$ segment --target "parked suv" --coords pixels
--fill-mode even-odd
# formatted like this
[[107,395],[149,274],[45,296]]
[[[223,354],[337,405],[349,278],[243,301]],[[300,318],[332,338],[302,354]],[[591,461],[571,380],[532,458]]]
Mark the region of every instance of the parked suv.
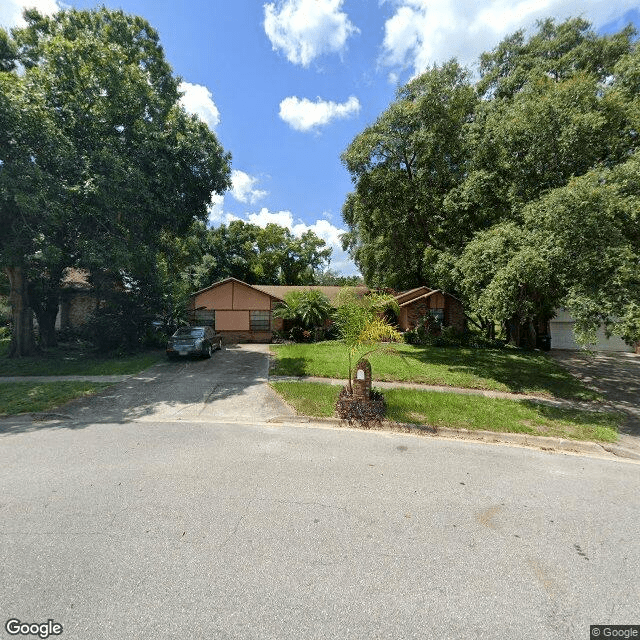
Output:
[[208,326],[189,326],[179,328],[171,337],[168,341],[166,351],[168,358],[174,358],[185,356],[197,355],[210,358],[214,350],[221,349],[222,343],[222,338],[216,335],[212,327]]

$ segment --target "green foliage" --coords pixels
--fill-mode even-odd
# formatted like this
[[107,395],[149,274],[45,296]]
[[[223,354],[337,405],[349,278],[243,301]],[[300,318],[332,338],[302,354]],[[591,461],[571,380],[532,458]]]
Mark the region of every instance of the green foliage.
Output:
[[320,291],[310,289],[306,290],[289,292],[284,299],[284,303],[280,303],[274,310],[273,317],[280,318],[297,323],[305,329],[309,329],[323,326],[331,316],[333,309],[327,296]]
[[[46,18],[33,9],[25,13],[26,27],[14,30],[10,41],[0,34],[0,156],[4,167],[0,175],[0,223],[5,233],[0,241],[0,265],[22,269],[31,284],[31,301],[18,291],[23,306],[33,305],[41,327],[51,329],[58,301],[61,275],[66,267],[79,266],[98,276],[107,272],[138,280],[147,275],[160,245],[162,232],[184,234],[195,218],[205,220],[212,193],[222,193],[230,184],[230,157],[204,123],[186,113],[179,103],[178,78],[173,76],[155,31],[144,19],[104,8],[89,11],[65,10]],[[10,60],[15,50],[21,73],[6,61]]]
[[440,247],[445,238],[461,233],[457,225],[448,225],[442,214],[444,198],[463,179],[465,151],[464,127],[475,109],[476,98],[467,72],[453,61],[439,67],[435,67],[398,90],[397,99],[377,120],[354,139],[342,156],[342,160],[352,177],[356,190],[348,196],[343,208],[343,217],[351,229],[344,239],[344,246],[349,249],[369,285],[405,288],[422,284],[428,265],[424,265],[424,248],[431,246]]
[[638,148],[640,124],[640,47],[631,26],[611,35],[598,35],[587,21],[577,18],[558,23],[550,19],[539,22],[531,36],[520,30],[480,57],[480,78],[473,85],[466,72],[453,62],[432,69],[399,90],[396,101],[373,124],[357,136],[342,156],[356,187],[344,203],[343,216],[350,229],[343,239],[370,285],[401,288],[425,283],[455,292],[490,335],[496,320],[510,327],[510,337],[518,343],[521,329],[549,319],[558,306],[567,306],[577,319],[577,330],[586,340],[600,323],[630,341],[639,340],[637,308],[638,292]]
[[228,225],[208,229],[201,223],[195,223],[185,237],[165,236],[161,259],[166,263],[168,278],[176,292],[185,290],[191,293],[227,277],[233,277],[251,284],[315,285],[316,272],[328,263],[331,253],[325,242],[310,231],[297,238],[288,228],[269,223],[264,230],[259,226],[241,221],[233,221]]
[[104,353],[114,352],[125,353],[133,353],[140,350],[143,346],[148,333],[153,315],[149,313],[149,309],[140,304],[140,300],[136,296],[128,294],[114,295],[102,306],[97,309],[88,320],[82,331],[83,336],[93,344],[99,352]]
[[371,293],[360,297],[354,290],[345,288],[340,292],[337,302],[337,307],[334,313],[334,321],[340,340],[346,348],[348,357],[349,389],[351,389],[352,361],[357,360],[380,348],[382,342],[401,342],[401,334],[385,320],[384,314],[389,308],[397,313],[399,309],[397,301],[391,295]]

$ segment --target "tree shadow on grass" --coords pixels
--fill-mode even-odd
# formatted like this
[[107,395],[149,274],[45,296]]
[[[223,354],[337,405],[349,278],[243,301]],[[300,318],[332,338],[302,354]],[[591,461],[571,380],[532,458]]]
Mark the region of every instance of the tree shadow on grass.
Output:
[[[543,402],[529,401],[523,401],[522,404],[531,408],[544,418],[569,425],[567,432],[553,433],[548,434],[571,438],[575,436],[580,439],[607,440],[597,435],[599,428],[605,428],[618,433],[625,421],[625,415],[620,412],[591,410],[552,406]],[[574,435],[570,431],[573,426],[577,430]]]
[[416,346],[410,351],[398,351],[400,357],[408,361],[413,359],[425,364],[439,365],[451,372],[467,374],[471,376],[492,381],[504,386],[508,391],[515,393],[537,393],[552,396],[576,399],[595,399],[598,395],[587,388],[578,380],[559,366],[549,357],[541,353],[507,349],[501,350]]
[[308,375],[307,366],[309,362],[307,358],[299,357],[278,357],[276,365],[272,371],[272,375],[285,376],[303,376]]

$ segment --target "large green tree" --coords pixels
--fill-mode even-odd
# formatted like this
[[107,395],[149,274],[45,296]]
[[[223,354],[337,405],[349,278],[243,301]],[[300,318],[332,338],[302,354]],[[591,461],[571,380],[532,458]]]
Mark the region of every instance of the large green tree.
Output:
[[452,233],[457,236],[458,230],[443,215],[443,202],[449,191],[460,183],[464,176],[466,152],[464,130],[476,106],[476,97],[467,72],[454,61],[439,67],[435,67],[398,90],[396,101],[370,126],[357,136],[342,155],[342,160],[351,175],[355,188],[348,197],[343,208],[343,217],[349,228],[344,245],[349,249],[369,285],[376,286],[410,287],[422,283],[429,269],[424,254],[426,248],[443,249]]
[[[183,249],[191,256],[179,269],[188,280],[192,291],[227,277],[233,277],[251,284],[267,284],[296,285],[315,284],[316,273],[328,264],[332,251],[323,240],[310,230],[297,237],[288,228],[275,224],[268,224],[265,228],[236,219],[227,225],[206,229],[202,225],[193,227],[191,238]],[[188,256],[183,253],[183,260]]]
[[[584,19],[562,21],[542,20],[533,33],[516,32],[480,58],[480,79],[472,86],[454,62],[411,81],[377,123],[358,136],[343,156],[357,189],[345,201],[343,216],[350,228],[346,240],[369,285],[406,286],[422,283],[444,287],[463,296],[468,308],[480,316],[489,331],[497,319],[512,327],[511,336],[516,342],[521,328],[549,318],[555,305],[568,304],[588,327],[587,316],[629,336],[635,321],[625,298],[635,295],[632,275],[635,252],[632,227],[623,220],[629,201],[613,195],[597,181],[619,184],[617,167],[632,167],[640,138],[640,59],[634,30],[628,27],[613,35],[598,35]],[[589,225],[570,216],[574,241],[549,207],[570,201],[572,214],[579,211],[576,193],[593,202],[586,194],[591,188],[597,201],[615,211],[612,221],[602,224],[612,232],[597,234],[604,255],[628,256],[612,264],[618,279],[589,277],[589,260],[597,261],[597,252],[588,250],[578,262],[585,269],[568,268],[576,262],[575,247],[589,247],[599,215],[594,207],[586,214]],[[417,83],[431,98],[418,95],[416,103],[447,105],[439,111],[425,110],[415,120],[397,115],[413,113],[406,98]],[[433,195],[431,207],[420,201],[408,175],[420,175],[417,186],[421,193]],[[611,302],[610,311],[597,313],[598,303],[615,290],[617,303]],[[432,136],[438,136],[438,159],[423,153],[432,147]],[[444,85],[435,79],[450,78]],[[398,121],[407,126],[390,126]]]
[[[222,193],[230,184],[230,158],[204,123],[186,113],[179,104],[178,78],[174,76],[160,45],[157,32],[141,18],[104,8],[91,11],[66,10],[47,18],[34,11],[25,12],[27,27],[14,30],[6,47],[5,61],[14,53],[23,70],[20,77],[10,63],[3,64],[5,80],[20,88],[11,92],[20,110],[40,110],[55,133],[72,151],[72,162],[51,170],[46,179],[58,187],[56,192],[40,190],[40,209],[31,206],[37,222],[26,235],[22,225],[12,240],[15,252],[3,251],[0,260],[9,272],[17,267],[35,286],[31,287],[42,335],[51,337],[61,271],[68,266],[86,267],[97,284],[123,275],[132,283],[149,276],[163,230],[178,235],[185,232],[195,219],[204,219],[212,193]],[[23,200],[26,191],[20,182],[5,181],[3,213],[17,221],[28,212]],[[10,142],[24,149],[25,127],[13,119],[17,132]],[[28,307],[24,293],[13,287],[12,297]],[[20,317],[15,317],[15,337],[22,331]],[[36,165],[41,153],[23,155]],[[24,350],[15,339],[13,352],[19,356]]]

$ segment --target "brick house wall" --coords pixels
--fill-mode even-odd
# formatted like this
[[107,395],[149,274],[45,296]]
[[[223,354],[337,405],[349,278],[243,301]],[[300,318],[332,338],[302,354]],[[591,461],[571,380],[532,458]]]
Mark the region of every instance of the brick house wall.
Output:
[[436,290],[432,290],[426,287],[422,287],[396,296],[401,307],[398,318],[398,325],[402,331],[413,329],[420,320],[436,310],[441,310],[443,315],[443,326],[450,326],[461,332],[465,329],[464,309],[462,303],[452,295]]

